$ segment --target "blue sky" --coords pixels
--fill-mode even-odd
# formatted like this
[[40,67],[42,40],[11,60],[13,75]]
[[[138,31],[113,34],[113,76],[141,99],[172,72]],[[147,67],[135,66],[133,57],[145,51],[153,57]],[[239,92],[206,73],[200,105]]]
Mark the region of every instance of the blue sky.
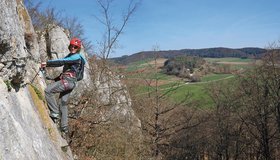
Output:
[[[195,49],[201,48],[222,47],[238,48],[247,47],[259,47],[264,48],[269,46],[269,44],[280,40],[280,0],[142,0],[141,4],[129,22],[119,40],[119,48],[110,57],[118,57],[124,55],[128,55],[142,51],[146,51],[153,50],[155,45],[161,50],[173,50],[190,48]],[[86,32],[86,37],[93,42],[94,46],[97,46],[97,42],[101,40],[102,27],[100,23],[95,19],[93,15],[99,16],[100,12],[97,3],[93,0],[43,0],[44,5],[49,5],[54,7],[65,15],[78,17],[83,25]],[[115,25],[118,24],[118,20],[121,16],[122,8],[126,8],[127,4],[127,0],[115,0],[112,10]]]

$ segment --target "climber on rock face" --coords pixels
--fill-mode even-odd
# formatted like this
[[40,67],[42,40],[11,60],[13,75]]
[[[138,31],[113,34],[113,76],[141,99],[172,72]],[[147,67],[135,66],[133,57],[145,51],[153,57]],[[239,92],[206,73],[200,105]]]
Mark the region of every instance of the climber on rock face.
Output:
[[[55,123],[61,120],[60,126],[61,132],[68,133],[68,113],[67,102],[69,98],[71,92],[75,87],[77,82],[83,78],[84,66],[86,62],[85,58],[79,54],[82,46],[81,40],[77,38],[72,38],[68,48],[70,52],[67,56],[61,59],[51,60],[41,63],[41,68],[50,67],[58,67],[63,66],[63,72],[57,77],[53,83],[49,84],[45,90],[45,96],[50,112],[50,116]],[[58,106],[55,96],[56,93],[60,93],[59,97],[60,101],[60,106]]]

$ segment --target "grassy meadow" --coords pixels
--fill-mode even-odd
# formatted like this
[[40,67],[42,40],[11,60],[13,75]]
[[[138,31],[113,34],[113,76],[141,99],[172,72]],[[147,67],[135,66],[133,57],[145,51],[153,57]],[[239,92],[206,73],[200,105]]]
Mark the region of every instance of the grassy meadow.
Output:
[[[196,104],[200,108],[208,108],[212,106],[213,102],[209,96],[207,87],[212,84],[222,81],[227,81],[234,78],[236,76],[233,74],[216,74],[214,73],[208,74],[202,77],[200,82],[190,83],[184,82],[184,80],[173,75],[168,75],[161,73],[160,67],[163,66],[165,59],[157,60],[156,67],[155,66],[155,62],[152,60],[141,61],[134,63],[128,65],[124,71],[126,78],[127,84],[131,83],[138,84],[132,89],[134,96],[143,96],[154,91],[156,87],[162,93],[167,93],[166,96],[172,101],[177,103],[183,101],[188,95],[188,100]],[[247,69],[250,64],[254,62],[252,59],[230,58],[205,58],[205,60],[211,63],[220,63],[220,65],[226,65],[230,64],[230,66],[236,69]]]

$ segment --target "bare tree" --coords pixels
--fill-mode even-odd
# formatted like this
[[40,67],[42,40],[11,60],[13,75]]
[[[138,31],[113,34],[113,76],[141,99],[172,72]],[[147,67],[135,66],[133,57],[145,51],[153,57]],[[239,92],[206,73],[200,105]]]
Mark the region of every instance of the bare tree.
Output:
[[[220,85],[215,84],[210,93],[216,105],[215,110],[213,110],[213,121],[215,125],[211,124],[213,132],[209,132],[212,138],[208,139],[208,143],[213,145],[209,153],[213,159],[261,159],[270,160],[279,157],[279,140],[278,142],[279,134],[279,121],[279,112],[277,112],[279,108],[279,76],[279,50],[274,48],[269,50],[262,60],[251,69],[239,75],[238,78],[226,85],[218,86]],[[226,86],[231,86],[230,88]]]
[[208,134],[210,135],[208,140],[211,147],[208,151],[212,152],[210,157],[214,159],[220,160],[239,159],[242,157],[242,143],[246,143],[245,138],[242,136],[244,132],[244,126],[242,122],[237,115],[237,108],[240,108],[239,98],[236,98],[240,96],[236,94],[236,86],[238,86],[238,82],[230,82],[223,83],[215,83],[210,85],[210,96],[214,102],[215,105],[211,113],[212,113],[211,120],[208,127],[212,128]]
[[111,7],[114,1],[115,0],[97,0],[97,2],[101,8],[101,12],[103,16],[100,18],[96,16],[95,16],[99,22],[103,25],[105,30],[103,35],[103,39],[99,42],[100,44],[100,51],[99,56],[104,59],[107,59],[109,56],[117,46],[117,43],[118,39],[123,32],[129,21],[131,17],[135,12],[141,1],[142,0],[130,0],[129,3],[128,7],[126,11],[123,15],[122,20],[118,27],[117,25],[113,23],[113,19],[111,11]]
[[[279,137],[279,110],[280,102],[279,104],[280,86],[280,81],[279,63],[280,65],[279,48],[277,47],[271,47],[262,59],[261,64],[250,74],[248,75],[250,76],[245,83],[247,90],[245,90],[246,95],[251,95],[248,97],[252,97],[254,95],[255,98],[250,98],[253,100],[254,110],[250,115],[255,112],[257,113],[253,120],[256,128],[259,134],[258,137],[258,141],[260,145],[260,152],[262,157],[265,157],[265,159],[272,159],[277,156],[277,151],[279,148],[279,143],[277,140]],[[249,80],[251,85],[246,85],[246,84]],[[248,104],[252,104],[251,101],[247,101]],[[277,126],[277,128],[274,127]]]
[[25,0],[25,5],[26,5],[33,24],[35,30],[37,31],[41,31],[47,28],[45,27],[51,24],[62,25],[62,22],[63,18],[61,12],[57,11],[56,9],[52,7],[48,7],[44,10],[41,9],[42,2],[40,1],[36,3],[32,3],[34,2],[32,1],[27,0],[26,2]]
[[[94,63],[90,63],[90,73],[94,81],[98,82],[91,92],[84,94],[85,101],[89,103],[84,107],[76,107],[77,118],[73,120],[73,128],[77,128],[72,137],[75,142],[72,147],[75,147],[75,152],[79,154],[84,158],[88,157],[100,159],[136,159],[135,156],[139,154],[138,148],[139,146],[139,137],[132,137],[138,134],[132,134],[133,131],[129,129],[128,123],[132,123],[126,119],[121,123],[119,119],[129,115],[120,115],[116,118],[117,111],[116,106],[122,110],[121,103],[127,103],[131,101],[124,102],[119,102],[116,97],[125,90],[125,86],[115,85],[120,81],[116,78],[116,74],[110,70],[109,66],[106,60],[112,52],[117,44],[117,40],[120,36],[128,22],[138,5],[138,3],[135,4],[133,0],[129,0],[128,12],[124,17],[122,24],[119,28],[113,24],[110,13],[111,11],[112,0],[98,0],[97,2],[101,10],[101,17],[96,16],[103,26],[105,30],[104,36],[99,44],[96,48],[101,48],[100,53],[99,51],[95,51],[99,57],[90,58],[90,61],[94,59]],[[79,27],[75,24],[69,23],[70,28],[74,28]],[[81,144],[87,147],[81,148],[75,146]],[[76,125],[78,124],[85,124],[83,125]],[[80,135],[87,135],[81,137]],[[101,93],[97,91],[103,91]]]
[[[187,142],[186,141],[182,142],[181,140],[190,134],[184,134],[194,131],[194,129],[202,123],[201,119],[197,118],[197,110],[189,108],[188,107],[193,105],[188,101],[189,97],[189,94],[186,95],[186,99],[180,102],[176,103],[171,103],[168,99],[170,94],[177,91],[179,85],[175,83],[174,85],[167,90],[161,90],[159,82],[160,82],[160,78],[157,73],[158,73],[157,55],[154,55],[154,64],[149,66],[151,68],[147,69],[150,72],[145,74],[154,74],[153,78],[138,77],[141,79],[144,79],[143,85],[151,89],[145,94],[132,94],[133,103],[133,107],[141,121],[143,134],[144,134],[144,144],[146,144],[145,153],[146,158],[161,159],[171,159],[180,157],[185,159],[186,153],[182,151],[182,144]],[[191,144],[184,144],[184,146],[191,146]],[[139,81],[133,81],[139,85]],[[155,50],[159,48],[156,46]]]
[[268,52],[263,59],[263,63],[261,68],[260,69],[262,70],[261,75],[262,75],[262,79],[267,82],[266,84],[268,95],[269,95],[271,104],[270,105],[275,109],[274,111],[274,115],[275,113],[277,124],[279,134],[280,132],[280,100],[279,102],[280,96],[280,69],[279,71],[280,63],[280,53],[279,46],[275,45],[270,47],[268,50]]
[[48,25],[53,24],[63,27],[69,31],[69,36],[72,37],[76,37],[80,38],[83,42],[83,46],[87,54],[93,55],[93,46],[91,41],[86,38],[86,36],[84,32],[84,28],[82,24],[77,17],[75,17],[63,16],[62,12],[59,11],[53,7],[50,7],[50,6],[43,10],[41,7],[43,3],[44,2],[40,1],[36,3],[34,3],[30,0],[26,0],[25,3],[32,21],[32,23],[36,31],[41,31],[45,30]]

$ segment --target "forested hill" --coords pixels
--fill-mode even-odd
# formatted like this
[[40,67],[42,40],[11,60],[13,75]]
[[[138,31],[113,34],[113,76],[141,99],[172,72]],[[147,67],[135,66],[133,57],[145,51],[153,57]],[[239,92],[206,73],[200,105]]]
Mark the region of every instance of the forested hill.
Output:
[[186,49],[178,50],[158,51],[145,51],[133,54],[129,56],[124,56],[110,59],[117,63],[122,64],[126,64],[150,58],[154,58],[156,54],[158,58],[168,58],[185,55],[190,55],[204,57],[220,58],[225,57],[239,57],[260,58],[266,51],[266,49],[258,48],[248,48],[250,47],[237,49],[218,47],[220,48],[215,48],[195,49]]

